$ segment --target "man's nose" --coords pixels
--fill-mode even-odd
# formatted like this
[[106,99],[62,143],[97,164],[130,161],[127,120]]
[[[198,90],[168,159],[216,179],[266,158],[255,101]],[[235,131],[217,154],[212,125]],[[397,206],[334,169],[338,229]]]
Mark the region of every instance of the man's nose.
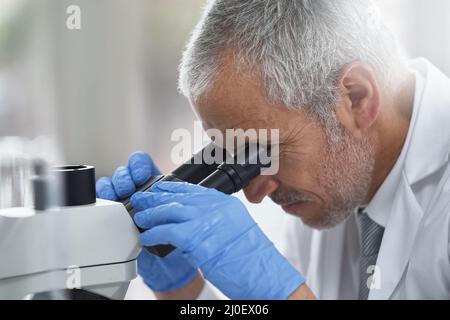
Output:
[[268,195],[273,192],[279,187],[280,183],[275,179],[271,176],[258,176],[250,182],[250,184],[244,189],[244,193],[247,199],[252,203],[259,203]]

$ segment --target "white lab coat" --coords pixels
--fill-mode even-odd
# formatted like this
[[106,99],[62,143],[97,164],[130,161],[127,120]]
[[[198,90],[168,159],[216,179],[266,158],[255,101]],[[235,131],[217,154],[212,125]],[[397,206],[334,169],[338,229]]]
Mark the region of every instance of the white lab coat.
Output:
[[[370,291],[369,299],[450,299],[450,239],[449,235],[450,223],[450,80],[423,58],[412,62],[411,66],[422,80],[422,92],[416,95],[415,107],[407,142],[397,165],[397,180],[387,181],[388,185],[377,199],[384,209],[383,214],[386,219],[385,231],[378,257],[377,265],[378,269],[376,288]],[[346,222],[331,230],[321,232],[305,227],[298,218],[289,228],[286,246],[287,257],[306,276],[308,285],[320,299],[357,299],[359,276],[359,238],[355,216],[354,215]]]
[[[450,80],[426,60],[420,59],[411,63],[411,67],[416,74],[416,89],[414,110],[407,140],[397,163],[367,208],[373,214],[372,218],[386,228],[378,256],[375,288],[370,292],[369,299],[450,299],[450,157]],[[354,299],[358,298],[359,278],[359,234],[355,214],[345,222],[329,231],[318,231],[304,226],[299,218],[290,218],[286,235],[285,255],[299,270],[306,277],[308,285],[319,299]],[[217,292],[208,284],[204,289],[199,299],[211,299],[218,298]]]

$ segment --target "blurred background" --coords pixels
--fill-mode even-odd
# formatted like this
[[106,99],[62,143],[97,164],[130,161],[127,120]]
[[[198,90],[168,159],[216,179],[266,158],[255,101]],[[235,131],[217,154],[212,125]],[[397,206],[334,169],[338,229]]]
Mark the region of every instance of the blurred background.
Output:
[[[53,163],[76,164],[91,164],[96,166],[98,177],[111,174],[116,167],[126,163],[129,154],[137,150],[144,150],[150,153],[163,172],[168,172],[176,166],[170,160],[170,151],[176,142],[171,142],[171,133],[178,128],[193,130],[194,116],[186,99],[177,92],[178,67],[182,50],[200,16],[206,0],[0,0],[0,163],[14,165],[7,157],[8,153],[22,154],[24,158],[38,153]],[[428,58],[446,74],[450,76],[450,0],[379,0],[382,12],[397,35],[406,55],[411,58],[420,56]],[[259,206],[249,205],[249,209],[272,240],[282,248],[282,226],[290,221],[280,210],[268,201]],[[71,4],[81,7],[81,30],[70,30],[66,27],[67,9]],[[153,294],[137,279],[130,288],[128,298],[151,298]],[[26,186],[20,186],[23,196],[3,205],[19,205],[28,201]],[[0,191],[13,181],[0,171]],[[25,170],[22,175],[30,174]]]

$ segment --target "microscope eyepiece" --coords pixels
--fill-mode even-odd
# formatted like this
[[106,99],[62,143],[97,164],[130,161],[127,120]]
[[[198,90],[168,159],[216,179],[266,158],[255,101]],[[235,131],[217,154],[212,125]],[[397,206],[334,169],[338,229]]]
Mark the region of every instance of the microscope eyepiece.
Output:
[[[226,150],[213,143],[211,143],[197,153],[190,159],[174,170],[171,174],[164,176],[151,176],[147,182],[136,190],[136,192],[148,192],[153,184],[160,181],[189,182],[187,183],[197,184],[214,172],[217,168],[229,155]],[[130,197],[121,200],[132,217],[134,217],[136,211],[132,206]]]
[[[233,157],[224,149],[213,143],[212,143],[196,154],[189,160],[176,169],[170,174],[166,176],[151,177],[138,191],[144,192],[149,191],[152,185],[160,181],[167,181],[186,182],[203,186],[209,188],[213,188],[226,194],[232,194],[238,192],[247,186],[251,180],[260,175],[263,168],[270,166],[267,149],[257,144],[249,144],[240,152]],[[149,252],[158,256],[163,257],[167,255],[176,248],[170,245],[158,245],[144,248]],[[136,211],[131,204],[130,198],[122,201],[130,214],[133,218]],[[142,232],[146,231],[139,229]]]
[[256,145],[248,145],[243,151],[239,153],[233,158],[231,163],[225,162],[219,166],[216,171],[199,183],[199,185],[216,189],[226,194],[232,194],[238,192],[247,186],[253,179],[261,174],[263,168],[270,166],[270,161],[262,161],[268,156],[266,148]]
[[171,175],[175,176],[182,181],[194,184],[198,184],[200,182],[206,177],[215,171],[220,164],[230,157],[229,153],[224,149],[213,143],[211,143],[199,152],[195,154],[192,158],[173,171]]

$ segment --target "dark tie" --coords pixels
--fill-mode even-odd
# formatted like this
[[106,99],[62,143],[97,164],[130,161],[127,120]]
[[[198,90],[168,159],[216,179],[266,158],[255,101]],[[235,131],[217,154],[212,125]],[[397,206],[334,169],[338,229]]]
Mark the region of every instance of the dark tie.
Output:
[[360,247],[361,251],[360,264],[360,275],[359,296],[359,300],[367,300],[369,295],[370,289],[368,283],[368,279],[372,274],[369,268],[376,265],[379,250],[384,232],[384,228],[376,223],[368,216],[366,212],[363,211],[357,214],[360,226],[360,240],[361,238]]

